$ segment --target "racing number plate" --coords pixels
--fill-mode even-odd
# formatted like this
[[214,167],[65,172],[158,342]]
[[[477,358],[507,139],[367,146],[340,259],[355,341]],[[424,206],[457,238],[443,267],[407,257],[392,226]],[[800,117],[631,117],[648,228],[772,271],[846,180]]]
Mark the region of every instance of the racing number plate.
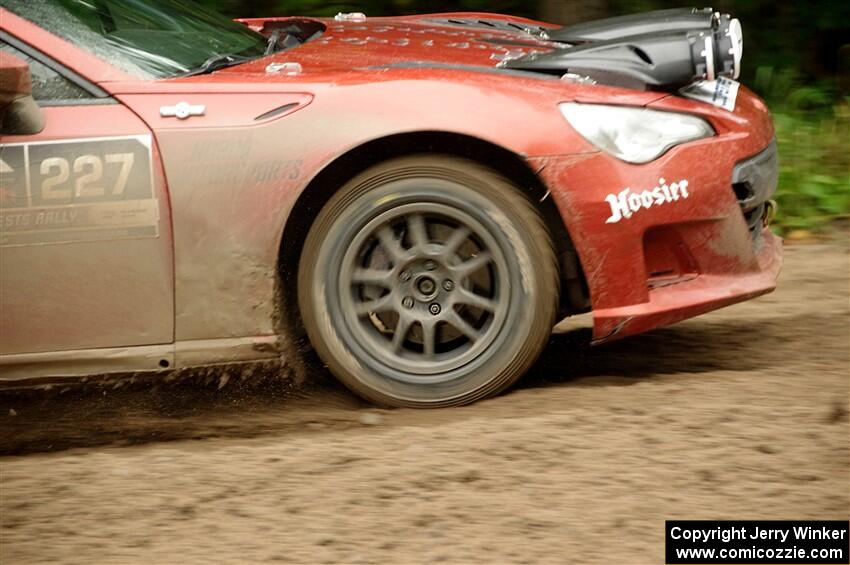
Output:
[[0,247],[10,246],[137,238],[158,237],[159,209],[153,185],[150,135],[124,137],[71,140],[0,145]]

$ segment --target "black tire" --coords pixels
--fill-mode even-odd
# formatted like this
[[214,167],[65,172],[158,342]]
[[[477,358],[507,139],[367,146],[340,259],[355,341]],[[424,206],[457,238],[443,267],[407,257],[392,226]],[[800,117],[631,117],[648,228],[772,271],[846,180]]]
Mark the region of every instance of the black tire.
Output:
[[536,360],[547,341],[554,323],[559,293],[556,257],[550,236],[537,210],[516,185],[492,170],[476,163],[450,157],[425,155],[394,159],[370,168],[344,185],[320,211],[308,234],[298,268],[299,307],[310,342],[333,374],[354,392],[378,404],[391,406],[430,407],[461,405],[502,392],[523,375]]

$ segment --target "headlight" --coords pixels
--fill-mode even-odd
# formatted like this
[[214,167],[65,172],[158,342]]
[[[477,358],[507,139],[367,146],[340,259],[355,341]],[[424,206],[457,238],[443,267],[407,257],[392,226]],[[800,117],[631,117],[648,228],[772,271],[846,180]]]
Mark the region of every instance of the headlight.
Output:
[[596,147],[624,161],[631,163],[644,163],[654,160],[676,145],[714,135],[714,129],[704,120],[690,115],[632,107],[571,103],[563,103],[558,106],[565,118],[581,135]]

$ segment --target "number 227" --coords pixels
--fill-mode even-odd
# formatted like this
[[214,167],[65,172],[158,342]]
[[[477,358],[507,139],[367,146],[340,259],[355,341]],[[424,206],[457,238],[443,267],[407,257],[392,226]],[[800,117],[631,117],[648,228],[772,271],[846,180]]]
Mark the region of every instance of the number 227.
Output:
[[108,164],[120,164],[121,168],[110,194],[116,196],[123,194],[134,162],[134,153],[129,153],[106,154],[103,160],[99,155],[90,154],[82,155],[76,158],[71,165],[67,159],[58,157],[47,158],[41,162],[40,173],[44,177],[41,184],[41,195],[43,200],[62,199],[70,199],[72,195],[72,188],[59,188],[70,179],[72,167],[75,176],[73,192],[73,197],[89,197],[106,196],[106,189],[99,184],[103,177],[104,161]]

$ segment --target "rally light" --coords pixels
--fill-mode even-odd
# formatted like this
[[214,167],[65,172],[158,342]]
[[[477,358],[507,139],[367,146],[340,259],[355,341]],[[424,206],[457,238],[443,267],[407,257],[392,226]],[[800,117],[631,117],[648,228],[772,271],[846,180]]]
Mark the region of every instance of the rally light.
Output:
[[499,63],[506,68],[563,75],[568,74],[588,77],[599,83],[630,88],[677,89],[694,81],[713,80],[722,77],[736,79],[740,75],[743,50],[743,33],[739,20],[707,8],[702,10],[690,9],[673,9],[605,19],[566,27],[549,32],[550,41],[562,43],[562,48],[544,52],[536,52]]

